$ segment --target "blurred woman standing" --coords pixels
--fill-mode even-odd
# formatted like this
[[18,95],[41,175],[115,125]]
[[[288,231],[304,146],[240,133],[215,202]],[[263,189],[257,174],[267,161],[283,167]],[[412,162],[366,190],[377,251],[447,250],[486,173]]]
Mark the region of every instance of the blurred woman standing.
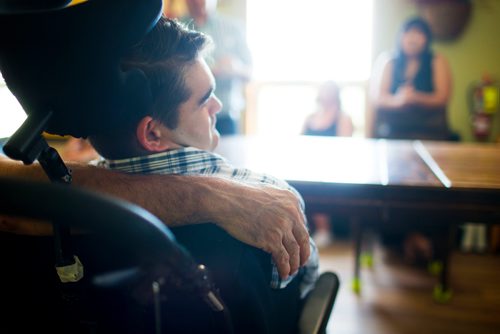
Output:
[[429,25],[420,18],[413,18],[404,23],[398,37],[395,53],[391,56],[382,55],[376,63],[371,83],[371,98],[374,112],[371,130],[371,136],[376,138],[409,139],[447,140],[453,139],[448,127],[446,108],[452,92],[452,76],[448,61],[441,55],[431,51],[432,35]]

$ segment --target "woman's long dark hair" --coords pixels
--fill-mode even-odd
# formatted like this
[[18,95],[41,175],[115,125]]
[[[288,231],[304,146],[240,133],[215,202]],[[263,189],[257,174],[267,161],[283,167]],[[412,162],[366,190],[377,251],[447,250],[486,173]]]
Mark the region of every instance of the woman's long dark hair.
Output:
[[418,83],[421,78],[432,78],[432,72],[431,64],[433,55],[430,47],[432,42],[432,33],[430,27],[427,22],[418,17],[407,20],[402,26],[397,38],[395,54],[393,77],[391,89],[396,90],[402,83],[406,81],[405,73],[407,62],[407,57],[404,52],[402,46],[402,38],[405,33],[412,29],[416,29],[422,32],[426,38],[426,43],[423,50],[420,55],[420,69],[415,78]]

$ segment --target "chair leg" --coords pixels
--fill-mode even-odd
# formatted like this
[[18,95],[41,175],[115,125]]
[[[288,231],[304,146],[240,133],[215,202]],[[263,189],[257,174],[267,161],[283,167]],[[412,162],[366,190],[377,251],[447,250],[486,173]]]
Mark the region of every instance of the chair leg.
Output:
[[433,293],[433,297],[436,302],[443,303],[447,303],[452,297],[453,293],[449,283],[449,273],[450,257],[453,246],[454,234],[454,225],[450,223],[446,227],[437,234],[441,235],[437,237],[436,236],[434,244],[436,249],[436,255],[441,261],[442,267],[439,276],[439,280],[438,284],[434,288]]
[[351,219],[354,235],[354,260],[355,258],[354,274],[352,282],[352,290],[358,295],[361,291],[360,265],[361,259],[361,252],[363,231],[361,222],[359,218],[355,217],[351,218]]
[[374,255],[375,235],[375,230],[368,228],[363,228],[362,233],[362,244],[360,258],[360,265],[364,268],[373,269],[374,262],[373,253]]

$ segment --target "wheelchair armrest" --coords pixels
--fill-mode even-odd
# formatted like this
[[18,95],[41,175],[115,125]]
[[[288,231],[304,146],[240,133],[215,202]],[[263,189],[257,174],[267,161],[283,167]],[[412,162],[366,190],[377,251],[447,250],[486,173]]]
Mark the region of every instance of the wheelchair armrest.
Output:
[[325,272],[320,275],[313,290],[309,294],[305,300],[299,321],[299,334],[325,333],[327,324],[333,307],[340,283],[337,274],[330,272]]

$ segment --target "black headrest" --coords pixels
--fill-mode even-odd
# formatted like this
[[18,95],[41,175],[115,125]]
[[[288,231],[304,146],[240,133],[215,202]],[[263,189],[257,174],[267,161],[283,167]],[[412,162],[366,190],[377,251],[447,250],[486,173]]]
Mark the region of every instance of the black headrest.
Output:
[[[47,10],[34,9],[30,10],[7,10],[7,6],[0,6],[0,69],[7,85],[20,102],[27,114],[44,114],[52,111],[53,115],[46,130],[50,133],[62,135],[69,134],[78,137],[84,137],[96,133],[101,133],[112,127],[117,117],[124,117],[130,108],[137,108],[147,101],[148,89],[144,84],[144,79],[139,72],[123,72],[120,68],[120,60],[128,48],[138,41],[153,27],[161,15],[162,7],[162,0],[92,0],[73,6]],[[65,2],[54,0],[47,2],[60,3]]]
[[0,12],[5,13],[23,12],[41,10],[50,10],[63,8],[72,2],[71,0],[0,0]]

